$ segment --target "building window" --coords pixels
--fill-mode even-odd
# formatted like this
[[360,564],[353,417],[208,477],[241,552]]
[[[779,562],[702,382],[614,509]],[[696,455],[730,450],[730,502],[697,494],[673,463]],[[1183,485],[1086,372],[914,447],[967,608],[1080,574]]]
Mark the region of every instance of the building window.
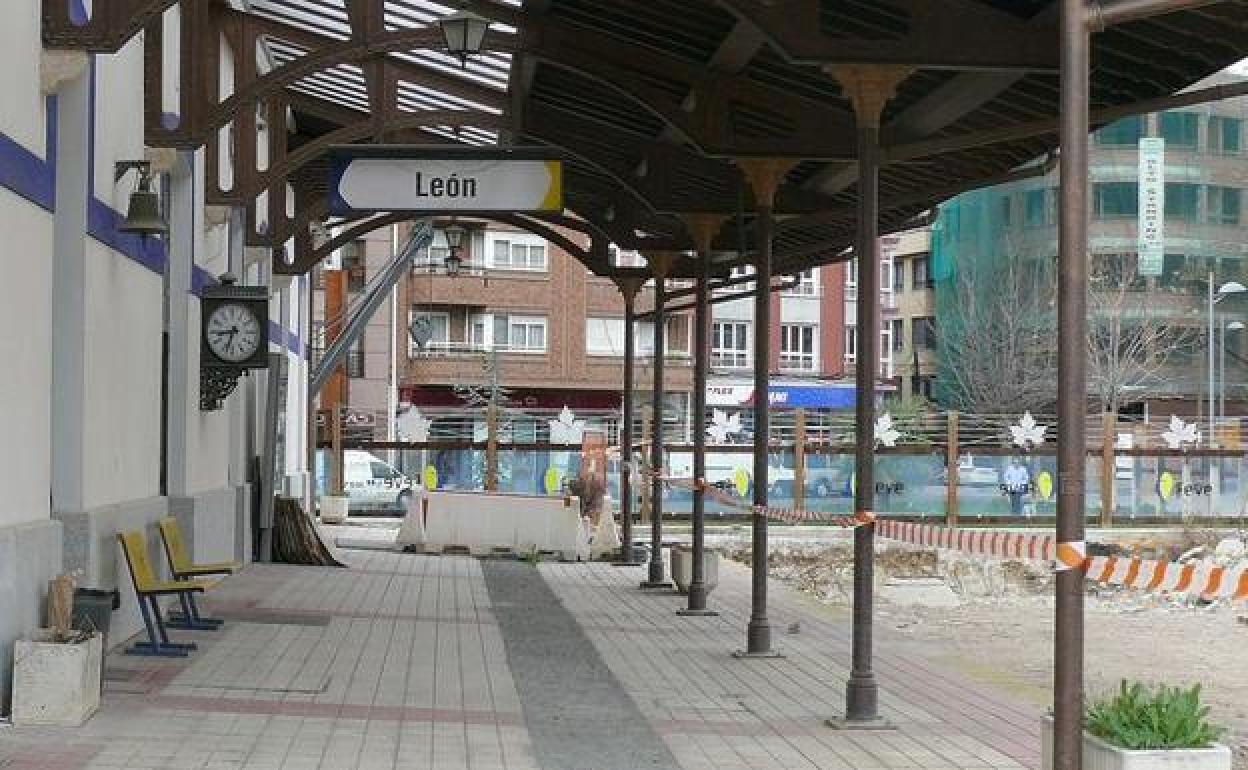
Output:
[[1097,144],[1109,146],[1136,146],[1145,133],[1146,122],[1144,116],[1131,116],[1116,121],[1104,127],[1094,134]]
[[1185,147],[1194,149],[1198,146],[1199,130],[1199,114],[1192,112],[1164,112],[1161,117],[1161,135],[1169,146]]
[[419,327],[423,327],[428,332],[428,341],[423,348],[424,352],[439,349],[446,350],[449,346],[449,313],[432,313],[413,308],[409,315],[408,337],[409,341],[409,356],[417,356],[423,349],[416,344],[411,332]]
[[1024,227],[1042,227],[1050,224],[1048,213],[1048,189],[1037,189],[1024,192]]
[[746,368],[750,365],[749,342],[749,323],[740,321],[713,322],[711,332],[711,366],[727,368]]
[[856,289],[858,280],[858,263],[856,257],[845,262],[845,287],[848,289]]
[[343,246],[341,250],[341,260],[342,268],[346,273],[348,292],[358,292],[363,290],[366,284],[366,269],[364,257],[365,249],[365,240],[355,240]]
[[1209,152],[1213,153],[1234,154],[1240,153],[1243,121],[1241,119],[1222,116],[1211,116],[1208,123],[1207,144]]
[[1212,224],[1235,225],[1240,224],[1241,196],[1241,190],[1237,188],[1210,186],[1207,190],[1207,221]]
[[1173,183],[1167,182],[1165,186],[1165,219],[1189,222],[1197,221],[1199,214],[1200,185],[1189,183]]
[[925,253],[915,256],[912,260],[912,289],[927,289],[932,288],[933,284],[930,273],[930,255]]
[[346,355],[346,369],[348,378],[363,378],[365,375],[365,355],[363,347],[363,340],[359,339],[351,346]]
[[493,237],[490,267],[500,269],[542,271],[546,271],[546,250],[544,242],[524,240],[514,237],[503,238]]
[[494,315],[495,341],[506,340],[499,346],[512,351],[535,352],[546,352],[546,321],[545,317]]
[[899,319],[885,321],[890,331],[892,351],[898,353],[904,349],[904,343],[903,320]]
[[781,324],[781,339],[780,364],[781,369],[804,371],[814,371],[816,367],[816,354],[815,350],[816,326],[812,324]]
[[900,259],[895,259],[892,263],[892,289],[895,294],[899,294],[905,291],[905,276],[904,261]]
[[1111,182],[1109,183],[1097,183],[1093,185],[1094,207],[1094,215],[1096,219],[1103,220],[1135,218],[1138,214],[1139,189],[1137,182]]
[[1012,224],[1013,214],[1013,200],[1012,196],[1007,194],[1002,196],[999,202],[1001,222],[1003,227],[1008,227]]
[[847,361],[852,361],[856,359],[857,336],[855,326],[845,326],[845,334],[844,357]]
[[802,270],[797,276],[797,284],[786,292],[787,294],[805,296],[814,296],[818,294],[818,287],[817,274],[815,269]]
[[937,346],[935,317],[917,317],[912,320],[912,336],[914,346],[919,349],[930,350],[935,350]]
[[545,317],[486,313],[472,316],[468,321],[470,343],[474,348],[486,350],[496,349],[516,352],[537,353],[546,351],[547,341],[547,322]]
[[586,321],[586,330],[585,345],[587,355],[598,356],[622,356],[624,352],[624,335],[625,327],[624,320],[620,318],[606,318],[588,317]]

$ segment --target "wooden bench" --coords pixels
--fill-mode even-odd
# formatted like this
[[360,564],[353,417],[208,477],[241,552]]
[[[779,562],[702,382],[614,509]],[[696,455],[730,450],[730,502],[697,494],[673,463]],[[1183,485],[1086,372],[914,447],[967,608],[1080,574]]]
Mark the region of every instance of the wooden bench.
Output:
[[190,594],[203,591],[215,585],[216,581],[208,580],[158,580],[147,555],[145,536],[139,531],[122,533],[117,535],[131,573],[133,584],[148,637],[148,642],[137,642],[126,650],[126,654],[169,657],[185,657],[198,646],[193,643],[176,643],[170,641],[158,601],[161,596],[176,595],[185,600]]
[[[158,525],[170,570],[176,580],[193,580],[208,576],[233,574],[243,566],[237,562],[225,562],[196,564],[190,559],[182,537],[181,530],[175,518],[168,517],[160,520]],[[169,613],[166,624],[170,628],[193,630],[216,630],[224,623],[223,619],[200,616],[194,593],[181,594],[182,613]]]

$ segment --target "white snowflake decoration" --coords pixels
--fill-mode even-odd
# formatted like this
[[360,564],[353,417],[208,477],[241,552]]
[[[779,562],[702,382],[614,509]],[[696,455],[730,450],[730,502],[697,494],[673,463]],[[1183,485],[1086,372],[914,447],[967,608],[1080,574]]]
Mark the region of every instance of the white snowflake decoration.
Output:
[[741,422],[739,414],[728,415],[722,410],[714,408],[711,423],[707,428],[707,434],[713,443],[720,444],[728,443],[728,435],[741,433]]
[[1169,430],[1161,434],[1170,449],[1185,449],[1187,444],[1199,443],[1201,435],[1195,423],[1187,423],[1177,416],[1172,415],[1169,424]]
[[398,437],[401,441],[414,442],[419,443],[428,441],[429,430],[432,421],[422,415],[417,408],[413,407],[399,416],[396,426]]
[[557,419],[549,421],[550,442],[554,444],[581,444],[586,421],[576,419],[574,414],[567,405],[564,405]]
[[874,433],[875,440],[877,444],[881,444],[886,447],[894,447],[897,441],[900,437],[901,433],[893,427],[892,419],[890,413],[886,413],[881,415],[876,419]]
[[1013,443],[1021,448],[1029,450],[1044,443],[1044,438],[1047,427],[1036,422],[1030,411],[1026,411],[1017,424],[1010,427]]

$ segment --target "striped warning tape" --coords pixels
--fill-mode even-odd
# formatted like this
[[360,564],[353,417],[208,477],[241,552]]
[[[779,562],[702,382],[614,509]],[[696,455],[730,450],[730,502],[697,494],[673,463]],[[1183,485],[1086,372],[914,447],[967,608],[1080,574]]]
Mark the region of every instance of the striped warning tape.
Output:
[[1088,579],[1101,583],[1150,592],[1187,593],[1210,599],[1219,598],[1248,599],[1248,567],[1227,568],[1205,563],[1180,564],[1175,562],[1111,556],[1087,556],[1084,542],[1059,543],[1053,536],[1021,533],[961,530],[917,523],[882,520],[877,523],[877,531],[882,537],[903,542],[999,558],[1012,558],[1052,562],[1056,571],[1081,569]]
[[1248,567],[1227,568],[1205,563],[1181,564],[1176,562],[1107,556],[1088,557],[1086,542],[1060,542],[1052,535],[983,530],[966,530],[927,524],[879,519],[872,512],[864,511],[848,516],[749,504],[704,480],[656,475],[664,483],[691,489],[702,488],[707,496],[742,511],[790,522],[816,521],[849,528],[875,523],[877,535],[890,540],[983,556],[1049,562],[1055,571],[1082,570],[1087,578],[1096,582],[1143,591],[1192,594],[1208,599],[1221,598],[1248,599]]

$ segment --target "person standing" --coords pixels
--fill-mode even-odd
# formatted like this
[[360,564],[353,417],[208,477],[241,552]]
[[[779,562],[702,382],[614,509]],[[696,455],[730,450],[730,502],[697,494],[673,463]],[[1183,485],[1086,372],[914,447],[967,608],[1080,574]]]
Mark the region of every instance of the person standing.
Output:
[[1018,458],[1011,458],[1008,466],[1004,473],[1003,481],[1010,500],[1011,513],[1020,516],[1023,512],[1023,497],[1029,491],[1030,477],[1026,468],[1018,462]]

